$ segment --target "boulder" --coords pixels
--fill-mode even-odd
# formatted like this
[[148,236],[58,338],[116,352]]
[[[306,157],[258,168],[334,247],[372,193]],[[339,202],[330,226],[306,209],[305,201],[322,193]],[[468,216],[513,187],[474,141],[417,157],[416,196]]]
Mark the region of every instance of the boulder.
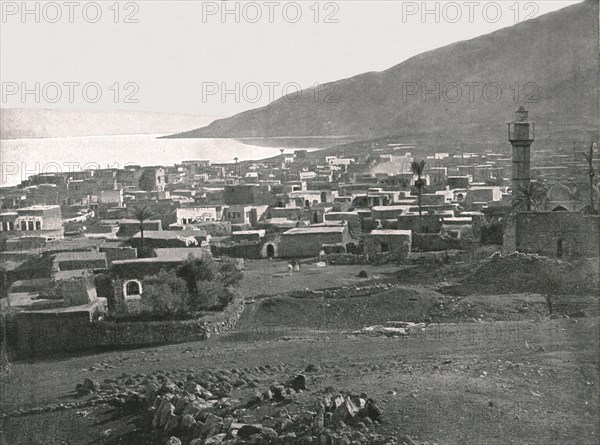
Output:
[[175,415],[176,414],[173,414],[169,415],[165,424],[164,430],[167,432],[172,432],[179,428],[179,427],[181,420],[181,416]]
[[226,437],[226,433],[221,433],[210,437],[204,441],[204,445],[214,445],[223,443],[223,439]]
[[192,394],[196,394],[200,395],[202,392],[204,388],[193,381],[188,381],[185,385],[185,389],[188,393]]
[[367,399],[366,403],[364,408],[360,410],[360,417],[367,417],[374,421],[381,422],[381,418],[382,414],[381,411],[373,399]]
[[98,392],[100,389],[100,384],[96,381],[89,378],[85,378],[83,384],[82,388],[85,390],[88,390],[92,392]]
[[177,385],[167,378],[163,383],[161,386],[160,391],[163,394],[168,393],[172,393],[176,392],[177,388]]
[[180,439],[176,437],[172,436],[167,440],[166,445],[182,445],[182,443]]
[[[204,423],[204,426],[201,432],[201,437],[207,438],[220,432],[220,430],[222,427],[222,418],[215,415],[211,413],[207,417]],[[218,427],[219,431],[215,431]]]
[[189,414],[186,414],[182,416],[181,423],[181,428],[184,430],[188,431],[193,430],[196,424],[196,421],[193,415]]
[[266,427],[263,427],[260,432],[261,436],[266,438],[270,440],[276,439],[278,436],[277,432],[274,429]]
[[154,428],[163,428],[170,416],[174,414],[175,406],[168,401],[167,399],[163,399],[161,403],[157,409],[153,420],[153,424]]
[[263,400],[263,394],[260,393],[260,391],[256,390],[244,399],[243,404],[244,407],[252,407],[260,404]]
[[287,382],[286,386],[290,387],[296,391],[305,390],[307,389],[306,384],[306,377],[302,374],[298,374],[298,375],[292,378]]
[[198,414],[207,409],[213,406],[209,403],[202,400],[194,400],[186,405],[182,412],[182,415],[188,415],[186,414],[192,415],[195,419],[198,415]]
[[248,425],[244,425],[238,429],[237,433],[237,437],[247,440],[252,436],[261,433],[262,427],[261,425],[252,425],[246,424]]

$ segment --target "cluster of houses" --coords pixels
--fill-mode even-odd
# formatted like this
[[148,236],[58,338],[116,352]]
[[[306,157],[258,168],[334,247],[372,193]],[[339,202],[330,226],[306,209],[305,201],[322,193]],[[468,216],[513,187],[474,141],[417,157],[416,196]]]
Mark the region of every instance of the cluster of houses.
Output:
[[[270,161],[217,164],[205,160],[189,161],[170,167],[131,166],[121,169],[104,169],[32,175],[19,186],[0,190],[1,209],[0,214],[1,265],[13,281],[12,292],[38,290],[58,281],[77,281],[81,298],[70,296],[68,301],[89,304],[95,292],[90,289],[90,273],[112,270],[119,280],[114,286],[122,298],[140,298],[142,276],[181,264],[190,254],[201,258],[208,255],[244,258],[282,258],[297,259],[335,253],[349,253],[373,255],[389,252],[402,256],[413,250],[444,249],[444,240],[478,240],[481,224],[491,216],[508,213],[515,181],[510,169],[514,156],[494,153],[432,153],[424,157],[425,167],[418,175],[411,168],[415,146],[374,143],[364,154],[355,156],[325,155],[298,150]],[[590,189],[585,180],[585,162],[561,158],[560,172],[546,163],[556,164],[558,154],[538,150],[533,157],[536,168],[544,174],[554,170],[553,183],[537,210],[577,212],[589,204]],[[142,222],[132,217],[132,209],[147,208],[152,216]],[[424,235],[434,238],[440,242],[423,242]],[[598,201],[598,189],[593,187],[590,194]]]

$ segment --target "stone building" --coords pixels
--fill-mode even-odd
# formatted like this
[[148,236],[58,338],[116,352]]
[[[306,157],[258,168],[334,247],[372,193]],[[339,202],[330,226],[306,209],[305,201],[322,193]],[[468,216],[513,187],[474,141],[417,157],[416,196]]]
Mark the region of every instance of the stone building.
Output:
[[365,236],[364,245],[365,253],[370,256],[383,253],[391,252],[407,256],[411,249],[412,239],[412,232],[409,230],[374,230]]
[[509,219],[504,233],[503,246],[504,250],[508,252],[518,251],[528,253],[534,253],[559,259],[586,258],[597,258],[600,250],[600,217],[591,215],[587,216],[582,213],[564,212],[520,212]]
[[298,228],[291,229],[281,234],[281,240],[278,249],[278,256],[285,258],[317,256],[322,248],[324,244],[337,244],[345,246],[349,241],[349,234],[347,225],[341,226],[325,226]]
[[[576,185],[569,187],[563,184],[555,184],[547,190],[546,198],[543,203],[543,209],[547,211],[565,211],[576,212],[581,211],[586,207],[590,206],[590,190],[589,185]],[[600,193],[597,187],[593,187],[592,194],[594,200],[595,208],[597,208],[599,201]]]
[[36,205],[1,213],[0,216],[0,231],[42,232],[43,231],[62,231],[62,225],[61,208],[57,205]]
[[107,262],[106,253],[93,250],[88,251],[70,251],[57,253],[54,259],[54,267],[60,271],[106,269],[107,267]]

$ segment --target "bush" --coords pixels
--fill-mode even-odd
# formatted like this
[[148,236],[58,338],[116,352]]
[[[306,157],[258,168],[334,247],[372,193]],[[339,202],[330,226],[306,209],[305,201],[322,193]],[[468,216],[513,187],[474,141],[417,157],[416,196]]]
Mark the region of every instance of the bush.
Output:
[[218,268],[218,275],[219,281],[223,283],[227,287],[238,287],[240,283],[243,278],[243,273],[238,263],[235,259],[226,259],[221,262]]
[[481,243],[485,244],[503,245],[504,223],[501,221],[495,221],[488,224],[483,224],[481,227]]
[[142,303],[147,309],[155,314],[168,319],[175,318],[180,314],[188,311],[186,282],[182,279],[178,278],[162,269],[157,275],[145,277],[143,282],[144,286],[144,291],[142,295]]
[[94,276],[94,281],[97,292],[97,296],[101,298],[106,298],[109,311],[113,311],[116,310],[115,305],[114,290],[112,284],[112,280],[110,275],[105,273],[101,273]]
[[210,281],[215,278],[214,265],[213,260],[205,260],[189,257],[177,270],[176,275],[185,281],[189,293],[194,295],[197,291],[197,286],[198,282]]
[[187,303],[190,309],[195,311],[204,310],[222,310],[231,301],[233,293],[232,288],[238,287],[243,277],[243,273],[238,265],[238,261],[234,259],[225,259],[218,263],[212,260],[203,260],[195,258],[189,258],[177,271],[177,276],[185,281],[187,289]]

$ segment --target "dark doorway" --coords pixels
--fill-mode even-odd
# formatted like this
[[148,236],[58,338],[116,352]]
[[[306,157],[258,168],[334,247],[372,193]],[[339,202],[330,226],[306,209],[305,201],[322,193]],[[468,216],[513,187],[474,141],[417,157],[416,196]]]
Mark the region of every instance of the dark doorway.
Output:
[[273,245],[272,244],[268,244],[267,247],[267,257],[270,258],[274,258],[275,254],[275,250]]
[[316,212],[314,212],[313,217],[313,221],[314,223],[318,223],[319,222],[318,219],[318,213]]
[[384,253],[389,251],[389,245],[386,243],[381,243],[381,252]]
[[305,200],[305,206],[308,207],[310,206],[310,202],[309,200]]
[[558,259],[562,259],[563,257],[563,247],[564,249],[563,243],[563,239],[559,239],[558,241],[557,239],[557,251],[556,255]]

